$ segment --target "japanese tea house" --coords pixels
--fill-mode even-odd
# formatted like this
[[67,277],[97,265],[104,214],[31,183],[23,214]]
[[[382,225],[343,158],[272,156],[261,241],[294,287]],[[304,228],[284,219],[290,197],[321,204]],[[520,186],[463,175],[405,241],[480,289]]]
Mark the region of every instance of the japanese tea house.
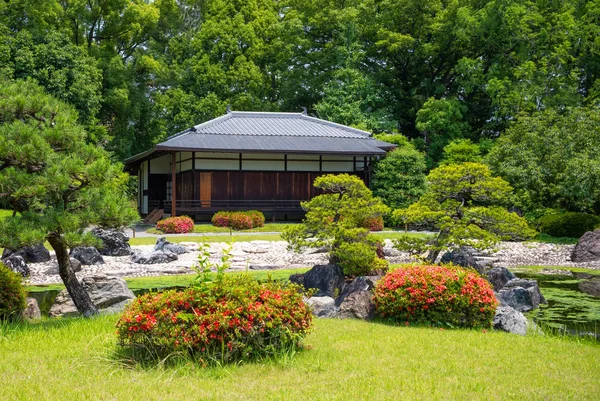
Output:
[[164,210],[164,214],[206,217],[220,210],[259,210],[273,217],[301,216],[303,212],[300,203],[318,194],[318,190],[312,185],[316,177],[324,174],[347,173],[360,176],[368,186],[371,163],[395,146],[375,139],[367,132],[308,116],[304,113],[259,112],[237,112],[228,110],[227,114],[174,135],[151,149],[126,160],[126,169],[139,177],[138,205],[140,214],[147,215],[155,210]]

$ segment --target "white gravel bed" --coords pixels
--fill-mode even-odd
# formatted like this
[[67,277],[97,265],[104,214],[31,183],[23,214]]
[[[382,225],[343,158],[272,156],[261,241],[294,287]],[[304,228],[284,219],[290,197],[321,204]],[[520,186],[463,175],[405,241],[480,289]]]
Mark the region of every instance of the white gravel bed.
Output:
[[[235,271],[267,269],[271,270],[310,267],[314,265],[327,263],[326,254],[312,248],[299,255],[287,250],[287,243],[283,241],[251,241],[234,243],[231,254],[231,270]],[[488,253],[498,260],[494,265],[510,267],[527,265],[578,267],[593,269],[600,269],[600,261],[587,263],[572,263],[569,257],[575,245],[558,245],[532,242],[522,243],[507,242],[499,245],[497,251]],[[182,244],[193,250],[188,253],[179,255],[179,259],[173,262],[147,265],[133,263],[130,256],[115,257],[103,256],[105,263],[82,267],[82,271],[76,274],[80,279],[86,276],[100,275],[123,277],[136,277],[194,273],[193,267],[199,254],[197,244],[188,242]],[[58,283],[62,282],[58,273],[58,268],[54,252],[51,251],[52,261],[45,263],[29,264],[31,272],[28,282],[33,285]],[[385,240],[386,259],[391,263],[404,263],[412,261],[408,254],[399,252],[391,248],[391,240]],[[227,247],[228,243],[210,243],[211,262],[219,263],[223,248]],[[152,252],[154,245],[132,246],[133,252]]]

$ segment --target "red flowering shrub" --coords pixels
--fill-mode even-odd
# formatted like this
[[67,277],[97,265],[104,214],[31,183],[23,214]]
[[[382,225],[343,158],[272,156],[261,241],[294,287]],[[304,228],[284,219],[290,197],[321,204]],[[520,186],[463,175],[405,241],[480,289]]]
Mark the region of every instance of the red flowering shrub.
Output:
[[0,262],[0,322],[4,320],[18,320],[22,317],[22,313],[26,306],[26,294],[25,289],[22,283],[22,276],[14,272],[4,264]]
[[190,217],[186,216],[179,216],[177,217],[172,217],[162,220],[158,222],[156,228],[164,233],[173,234],[188,233],[192,233],[194,230],[194,222]]
[[258,211],[248,211],[244,212],[219,212],[214,215],[211,221],[214,226],[221,227],[228,227],[234,230],[242,230],[255,228],[264,226],[265,220],[264,215]]
[[380,217],[369,218],[364,220],[361,225],[362,228],[366,228],[370,230],[371,231],[382,231],[384,227],[384,221],[382,216],[378,216]]
[[117,333],[121,345],[163,356],[176,352],[188,352],[205,364],[214,361],[226,362],[251,359],[271,355],[289,347],[296,347],[311,329],[312,314],[303,301],[297,286],[271,282],[262,284],[244,274],[224,275],[221,279],[203,287],[191,288],[178,292],[174,290],[143,295],[130,304],[117,322]]
[[472,271],[456,267],[442,266],[413,266],[398,269],[389,273],[378,282],[375,289],[374,300],[376,311],[379,316],[399,322],[409,322],[468,327],[490,326],[498,304],[491,286],[488,281]]

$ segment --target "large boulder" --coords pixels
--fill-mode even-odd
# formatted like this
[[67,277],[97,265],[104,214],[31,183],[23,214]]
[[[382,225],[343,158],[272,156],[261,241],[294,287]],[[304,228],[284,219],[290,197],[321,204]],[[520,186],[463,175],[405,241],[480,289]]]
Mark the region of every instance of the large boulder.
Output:
[[[82,265],[80,261],[71,257],[70,258],[70,265],[73,272],[80,272],[82,269]],[[59,268],[57,264],[55,264],[45,271],[45,274],[50,275],[55,275],[59,274]]]
[[600,299],[600,277],[596,277],[583,281],[581,281],[578,286],[581,291],[595,297],[599,297]]
[[90,265],[103,264],[104,260],[102,256],[99,252],[95,247],[76,247],[71,250],[71,258],[78,260],[83,265]]
[[167,263],[178,260],[177,254],[171,252],[165,251],[154,251],[149,253],[135,252],[131,257],[132,263],[143,264],[152,264]]
[[531,280],[515,278],[509,281],[498,293],[498,298],[502,305],[507,305],[520,312],[526,312],[538,308],[541,303],[547,303],[540,291],[538,284],[535,280]]
[[170,242],[164,237],[157,238],[157,241],[154,250],[157,251],[170,252],[179,255],[186,253],[188,253],[188,249],[184,246],[178,244],[174,244]]
[[13,254],[8,257],[2,261],[5,265],[13,271],[19,274],[23,277],[28,277],[30,274],[30,270],[24,258],[17,254]]
[[328,318],[335,317],[336,313],[335,300],[331,297],[324,296],[326,297],[312,297],[306,300],[306,304],[310,307],[314,316],[319,317]]
[[[83,278],[82,283],[94,304],[100,312],[107,313],[113,313],[122,311],[125,307],[135,296],[132,291],[128,288],[126,282],[120,278],[97,275]],[[57,296],[55,302],[50,309],[50,317],[67,316],[75,316],[80,315],[66,290],[62,290]]]
[[579,240],[572,252],[571,257],[572,262],[587,262],[596,261],[600,260],[600,229],[590,232],[586,232]]
[[493,320],[494,329],[521,335],[526,335],[527,329],[527,318],[520,312],[507,305],[499,305]]
[[120,231],[99,228],[95,228],[90,232],[102,241],[102,245],[99,250],[101,255],[112,256],[127,256],[133,254],[129,242],[129,237]]
[[345,284],[340,295],[336,300],[337,313],[337,317],[342,318],[348,318],[369,319],[374,316],[375,306],[372,300],[372,291],[376,284],[381,278],[380,276],[359,276],[349,283]]
[[456,250],[447,252],[443,255],[441,259],[441,263],[452,263],[452,264],[464,267],[472,268],[476,270],[480,273],[483,273],[484,267],[477,263],[472,248],[463,246]]
[[45,248],[43,244],[36,244],[38,245],[26,246],[16,250],[4,249],[2,256],[2,259],[8,258],[12,255],[18,255],[22,257],[27,263],[42,263],[50,261],[51,257],[49,251]]
[[505,267],[494,267],[486,272],[485,275],[488,281],[492,284],[494,291],[498,292],[512,279],[517,277]]
[[340,266],[333,264],[326,265],[316,265],[303,276],[303,284],[306,289],[316,289],[317,291],[314,295],[319,297],[324,296],[335,297],[336,293],[343,283],[345,278],[342,270]]

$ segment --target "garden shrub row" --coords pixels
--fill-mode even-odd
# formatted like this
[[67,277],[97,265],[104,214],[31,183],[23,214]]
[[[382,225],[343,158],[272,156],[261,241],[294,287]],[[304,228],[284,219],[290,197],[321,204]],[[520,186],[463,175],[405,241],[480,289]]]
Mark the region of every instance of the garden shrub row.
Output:
[[216,213],[211,220],[212,224],[217,227],[227,227],[236,230],[242,230],[263,227],[265,222],[265,218],[262,212],[254,210],[250,211],[226,212],[223,211]]
[[540,232],[556,237],[569,237],[578,238],[588,231],[592,231],[597,228],[600,228],[600,217],[591,214],[571,212],[550,214],[541,217],[536,220],[535,225]]
[[302,300],[302,296],[296,285],[273,282],[260,283],[245,274],[225,275],[217,282],[201,287],[192,287],[180,292],[174,290],[143,295],[130,304],[117,322],[117,333],[121,345],[162,357],[178,352],[189,353],[197,360],[205,364],[254,359],[273,355],[296,346],[310,332],[312,321],[311,311]]
[[392,321],[455,327],[489,327],[495,314],[498,303],[490,283],[475,272],[454,266],[411,266],[394,270],[382,278],[376,285],[373,299],[379,316]]
[[178,216],[164,219],[158,222],[156,228],[164,233],[171,234],[192,233],[194,230],[194,221],[190,217],[186,216]]
[[11,321],[18,320],[22,317],[22,313],[26,306],[26,294],[25,289],[22,283],[22,278],[19,274],[14,272],[4,264],[0,262],[0,321]]

